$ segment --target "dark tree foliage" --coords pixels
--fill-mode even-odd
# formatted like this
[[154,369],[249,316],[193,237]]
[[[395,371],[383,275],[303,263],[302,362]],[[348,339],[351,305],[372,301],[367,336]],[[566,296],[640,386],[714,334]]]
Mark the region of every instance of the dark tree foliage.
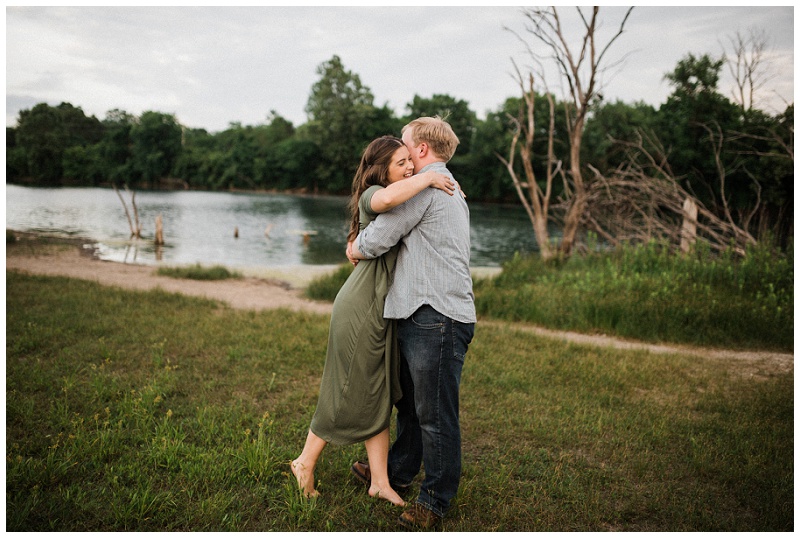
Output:
[[13,163],[20,178],[29,177],[33,182],[49,185],[60,185],[65,177],[63,161],[66,150],[72,147],[85,147],[99,142],[103,132],[101,123],[94,117],[86,117],[82,110],[68,103],[62,103],[56,107],[41,103],[28,110],[21,111],[17,127],[14,132],[16,148],[21,152],[14,157]]
[[[761,236],[774,230],[783,244],[791,230],[792,204],[793,157],[788,149],[793,143],[793,114],[784,113],[774,119],[756,109],[746,112],[718,92],[719,73],[724,60],[715,60],[706,55],[699,57],[689,54],[679,62],[675,70],[665,76],[675,89],[658,111],[654,131],[664,148],[673,173],[683,179],[684,186],[708,207],[722,215],[727,208],[738,220],[755,227],[750,232]],[[758,222],[748,222],[753,211]]]
[[508,99],[505,105],[496,111],[488,113],[485,121],[476,122],[475,129],[472,140],[472,149],[465,159],[465,166],[459,167],[457,162],[453,170],[463,189],[468,195],[469,200],[475,198],[493,202],[513,202],[517,200],[516,193],[505,169],[498,165],[498,159],[496,153],[498,149],[509,144],[511,137],[506,110],[516,108],[515,104],[519,99]]
[[690,54],[678,63],[676,69],[664,77],[676,88],[659,111],[657,130],[661,141],[669,151],[668,157],[675,173],[680,176],[685,176],[685,187],[711,208],[720,203],[718,190],[715,186],[716,168],[711,142],[708,137],[706,127],[714,123],[727,132],[738,124],[739,108],[717,91],[719,72],[723,65],[723,60],[713,60],[707,55],[697,58]]
[[644,103],[636,103],[632,105],[617,101],[613,103],[600,103],[592,112],[584,133],[582,150],[584,162],[590,163],[595,167],[601,170],[612,170],[623,164],[627,158],[625,147],[619,142],[633,142],[641,131],[652,132],[657,116],[657,112],[655,108]]
[[[6,129],[6,181],[46,185],[127,185],[134,188],[242,189],[347,194],[363,148],[374,138],[388,134],[399,136],[402,126],[414,117],[439,115],[448,119],[462,142],[449,165],[472,202],[517,202],[516,192],[498,155],[507,152],[512,135],[509,117],[516,117],[522,99],[512,96],[480,120],[465,101],[449,95],[415,96],[408,102],[405,116],[399,117],[387,106],[375,107],[373,95],[356,74],[346,70],[339,56],[334,56],[318,68],[319,80],[311,89],[307,104],[308,122],[297,127],[272,110],[263,124],[248,126],[235,123],[218,133],[181,126],[172,115],[150,110],[137,117],[122,110],[110,110],[103,121],[85,115],[82,109],[65,102],[55,107],[42,103],[20,113],[16,127]],[[606,174],[626,164],[625,142],[632,142],[645,133],[650,141],[657,141],[674,175],[708,207],[722,213],[726,207],[736,219],[749,223],[750,232],[761,238],[772,233],[782,245],[793,235],[793,105],[775,117],[755,109],[744,110],[717,91],[722,60],[688,54],[666,77],[674,91],[659,109],[641,103],[597,102],[587,120],[582,145],[582,162]],[[532,163],[537,179],[544,177],[549,109],[546,98],[535,99],[537,126]],[[569,147],[563,122],[565,104],[556,100],[555,153],[565,170],[569,169]],[[556,197],[563,184],[555,183]]]
[[27,163],[26,148],[17,144],[17,129],[13,127],[6,127],[6,174],[7,180],[12,181],[16,180],[21,181],[27,173]]
[[138,121],[131,127],[130,136],[132,144],[132,152],[133,170],[136,181],[140,181],[149,188],[153,188],[159,180],[166,178],[174,165],[181,150],[182,138],[182,128],[177,122],[174,116],[157,112],[149,111],[143,113]]
[[470,154],[474,133],[478,122],[476,114],[469,107],[467,102],[448,95],[435,94],[430,98],[423,98],[417,95],[407,105],[408,114],[404,120],[408,122],[415,118],[424,116],[433,117],[438,116],[444,118],[452,127],[460,142],[455,154],[456,158]]
[[378,108],[373,105],[373,95],[368,87],[362,84],[359,76],[347,70],[338,56],[333,56],[331,60],[322,64],[317,72],[322,78],[313,85],[306,109],[309,119],[307,133],[308,139],[318,145],[322,160],[316,172],[321,188],[330,192],[339,193],[349,192],[354,174],[364,147],[373,139],[393,128],[392,113],[387,107]]
[[215,138],[204,129],[191,129],[185,128],[183,132],[183,140],[182,151],[176,160],[173,172],[174,176],[183,180],[191,187],[199,189],[209,188],[206,166],[207,160],[215,149]]
[[108,112],[103,122],[105,132],[102,140],[99,145],[100,156],[104,173],[99,182],[108,181],[115,184],[126,184],[133,178],[133,144],[131,138],[131,130],[137,119],[132,115],[117,109]]

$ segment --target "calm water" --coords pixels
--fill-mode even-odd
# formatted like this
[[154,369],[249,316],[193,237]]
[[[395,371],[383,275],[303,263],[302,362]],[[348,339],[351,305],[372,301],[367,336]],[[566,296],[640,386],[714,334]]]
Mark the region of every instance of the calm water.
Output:
[[[113,189],[87,188],[32,188],[6,184],[6,227],[22,231],[56,233],[87,238],[96,243],[101,259],[144,264],[222,264],[233,267],[267,267],[309,265],[333,265],[345,262],[344,245],[347,230],[346,197],[182,191],[137,191],[136,200],[144,241],[129,242],[130,231],[121,201]],[[495,206],[471,203],[471,266],[496,267],[516,252],[536,251],[531,225],[521,206]],[[156,216],[162,214],[165,245],[157,250],[153,244]],[[122,191],[123,197],[130,208],[130,196]],[[238,227],[238,238],[233,237]]]

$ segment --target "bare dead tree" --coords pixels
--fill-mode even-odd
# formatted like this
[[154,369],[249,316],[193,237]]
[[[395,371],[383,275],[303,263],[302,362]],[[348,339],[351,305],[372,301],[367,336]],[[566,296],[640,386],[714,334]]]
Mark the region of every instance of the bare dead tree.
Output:
[[[789,123],[778,127],[766,126],[758,126],[756,131],[745,132],[731,131],[727,133],[726,138],[735,145],[737,154],[743,156],[755,156],[761,159],[767,160],[777,166],[785,166],[789,163],[794,168],[794,133],[793,124]],[[757,214],[763,207],[761,196],[762,191],[760,179],[745,166],[740,169],[751,180],[756,194],[756,206],[749,212],[740,212],[739,219],[745,229],[752,230],[751,223],[754,219],[761,219],[759,235],[774,229],[763,218],[764,214]],[[778,221],[784,220],[786,214],[792,211],[792,204],[784,204],[779,208]],[[764,149],[759,149],[757,144],[751,142],[764,142],[768,146]]]
[[[536,121],[535,114],[535,105],[534,76],[531,72],[528,76],[528,85],[526,89],[524,78],[514,62],[515,69],[523,98],[517,117],[508,116],[515,129],[507,159],[497,154],[509,173],[518,195],[530,219],[542,259],[549,260],[555,255],[548,228],[550,203],[554,178],[561,170],[561,161],[556,161],[554,151],[555,114],[555,104],[551,93],[545,93],[549,106],[549,119],[545,187],[543,191],[537,180],[533,165],[533,147]],[[519,153],[524,175],[524,181],[520,179],[515,166],[515,156]]]
[[733,132],[731,133],[739,138],[764,141],[774,145],[776,149],[768,152],[752,150],[743,151],[740,153],[764,157],[780,159],[787,159],[794,162],[794,132],[792,126],[782,135],[773,128],[767,128],[763,129],[764,134]]
[[688,229],[713,250],[720,251],[733,247],[738,254],[743,255],[747,246],[756,243],[752,235],[739,225],[728,215],[721,217],[705,207],[698,199],[681,186],[681,180],[673,174],[658,142],[652,138],[646,138],[641,133],[635,142],[616,141],[627,148],[628,156],[626,163],[607,175],[590,166],[595,178],[587,194],[587,209],[582,217],[586,226],[595,232],[612,246],[628,243],[645,243],[653,240],[668,244],[674,249],[684,248],[690,240],[686,235]]
[[125,187],[125,191],[130,195],[132,209],[134,213],[135,223],[135,227],[127,204],[115,183],[113,183],[114,189],[118,196],[123,206],[131,233],[130,238],[141,239],[141,227],[139,221],[138,209],[135,203],[135,191],[130,191],[126,184]]
[[[555,7],[545,8],[531,8],[524,12],[530,24],[526,26],[527,32],[548,51],[568,89],[566,100],[566,126],[570,145],[569,164],[569,188],[565,190],[566,196],[563,204],[566,208],[560,251],[568,256],[573,248],[588,201],[587,186],[583,176],[580,152],[585,123],[589,109],[598,96],[601,75],[605,69],[604,60],[609,48],[623,32],[627,20],[633,8],[627,10],[616,32],[604,46],[597,43],[598,18],[599,8],[594,6],[589,14],[577,7],[578,14],[583,26],[583,33],[579,46],[573,49],[569,42],[558,11]],[[525,43],[529,53],[536,63],[541,66],[540,57],[526,41],[520,38]]]
[[[725,137],[719,124],[701,126],[708,133],[710,145],[714,156],[720,192],[721,203],[723,214],[722,216],[736,231],[741,230],[746,231],[749,227],[750,222],[760,207],[761,195],[761,186],[757,179],[750,173],[749,175],[755,187],[757,199],[750,212],[740,214],[738,219],[739,225],[736,225],[729,204],[728,195],[726,191],[727,171],[722,158],[722,153],[725,141]],[[749,239],[755,241],[750,235]]]
[[770,72],[765,62],[765,57],[768,50],[768,39],[764,31],[751,28],[746,37],[737,31],[735,35],[729,37],[732,53],[724,56],[735,86],[732,92],[734,100],[741,108],[744,113],[752,109],[756,100],[756,94],[768,80],[774,77],[774,73]]

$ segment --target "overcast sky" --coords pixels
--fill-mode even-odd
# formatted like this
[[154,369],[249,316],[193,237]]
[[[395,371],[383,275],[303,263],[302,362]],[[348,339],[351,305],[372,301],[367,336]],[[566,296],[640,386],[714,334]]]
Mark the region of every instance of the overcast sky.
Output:
[[[388,104],[400,117],[413,97],[446,94],[464,101],[483,119],[487,110],[497,110],[507,98],[519,95],[511,58],[523,68],[531,63],[517,35],[526,36],[522,7],[146,7],[6,7],[6,123],[15,126],[19,112],[44,101],[53,106],[65,101],[102,120],[110,109],[120,109],[136,115],[149,110],[173,114],[182,125],[218,132],[234,121],[246,125],[264,124],[271,110],[300,126],[308,120],[304,110],[312,85],[321,78],[316,69],[335,55],[372,91],[377,106]],[[626,60],[603,80],[605,100],[640,101],[659,107],[672,90],[662,77],[689,53],[719,57],[736,31],[745,35],[753,28],[766,32],[771,49],[769,60],[773,75],[762,95],[767,111],[783,110],[786,102],[794,102],[793,7],[635,7],[624,32],[609,52],[609,60]],[[600,10],[604,32],[616,31],[626,9],[622,7],[605,7]],[[719,89],[730,97],[731,81],[726,75]],[[560,7],[565,19],[575,9]]]

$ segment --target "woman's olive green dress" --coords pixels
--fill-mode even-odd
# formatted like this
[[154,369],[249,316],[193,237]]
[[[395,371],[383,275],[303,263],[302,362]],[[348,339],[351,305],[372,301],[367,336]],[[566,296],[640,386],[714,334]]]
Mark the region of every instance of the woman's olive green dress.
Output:
[[[343,445],[365,441],[389,427],[392,405],[400,398],[399,367],[394,321],[383,318],[385,300],[397,257],[397,245],[377,259],[360,261],[338,293],[333,306],[327,352],[317,407],[310,426],[312,432],[329,443]],[[372,186],[363,193],[359,201],[360,230],[364,229],[377,215],[370,207],[371,197],[381,186]]]

